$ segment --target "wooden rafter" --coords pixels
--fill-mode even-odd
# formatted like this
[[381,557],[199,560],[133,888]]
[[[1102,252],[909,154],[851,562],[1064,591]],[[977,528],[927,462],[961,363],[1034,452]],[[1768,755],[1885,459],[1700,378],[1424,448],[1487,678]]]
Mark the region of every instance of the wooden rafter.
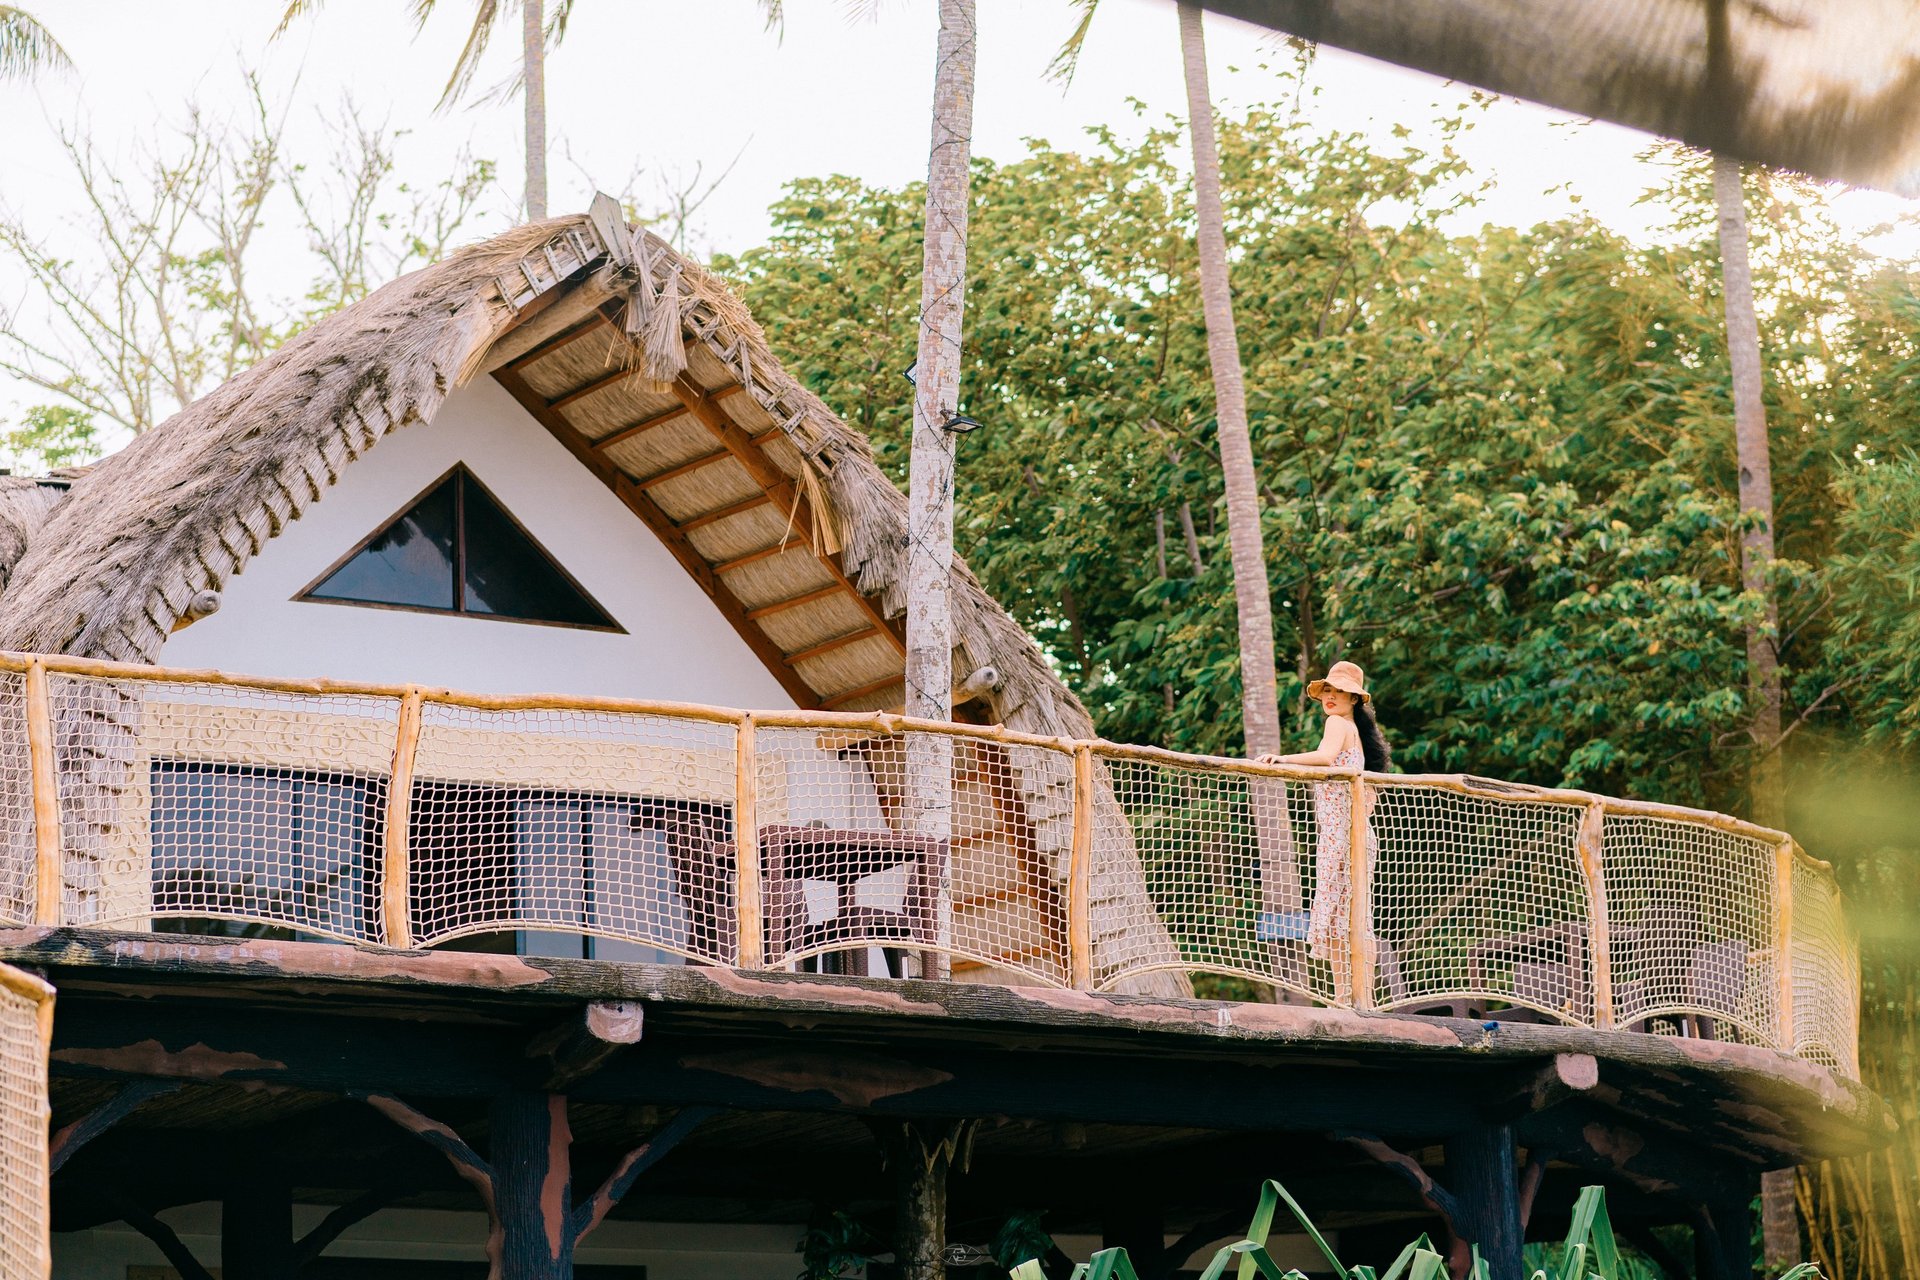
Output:
[[597,451],[604,452],[626,441],[657,427],[665,425],[688,416],[684,406],[654,414],[621,428],[598,440],[592,442],[592,447]]
[[879,628],[869,625],[856,630],[812,645],[787,655],[787,662],[796,663],[815,658],[881,634]]
[[762,493],[701,514],[679,523],[677,527],[681,532],[688,532],[731,517],[772,503],[772,496]]
[[831,584],[793,597],[749,610],[747,614],[748,619],[757,620],[842,594],[843,588],[838,584]]
[[578,340],[597,332],[608,325],[609,321],[604,313],[596,310],[584,321],[556,335],[544,343],[510,361],[499,372],[517,373]]
[[795,540],[789,530],[778,543],[719,562],[713,566],[716,573],[724,574],[795,550],[810,550],[805,543]]
[[844,691],[820,702],[819,709],[826,710],[835,709],[849,702],[902,685],[905,676],[896,676],[853,689]]
[[555,411],[518,374],[495,373],[496,380],[538,422],[549,431],[642,520],[701,587],[739,635],[801,708],[817,707],[820,697],[790,665],[776,645],[748,618],[745,607],[686,538],[684,528],[676,525],[650,496],[592,448],[592,444]]
[[643,477],[634,482],[642,489],[649,489],[696,472],[716,463],[732,459],[730,451],[720,450],[693,459],[689,461]]
[[[735,456],[797,530],[809,531],[815,528],[815,513],[789,477],[767,456],[760,442],[764,437],[753,436],[731,418],[718,404],[717,397],[698,386],[687,374],[679,376],[672,388],[689,412],[705,426]],[[836,553],[819,552],[818,560],[878,628],[891,639],[898,653],[905,654],[905,640],[893,621],[848,578]]]

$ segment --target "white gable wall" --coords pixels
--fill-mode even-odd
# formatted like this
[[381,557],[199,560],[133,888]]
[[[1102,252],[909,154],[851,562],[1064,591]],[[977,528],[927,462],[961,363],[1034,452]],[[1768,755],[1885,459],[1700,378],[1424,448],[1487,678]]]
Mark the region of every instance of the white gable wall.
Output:
[[[433,422],[401,428],[344,471],[338,483],[224,586],[222,610],[170,636],[159,659],[163,665],[256,674],[437,685],[482,692],[549,692],[687,701],[754,708],[788,708],[795,703],[658,539],[604,486],[490,379],[481,379],[451,396]],[[495,619],[301,601],[292,598],[457,463],[464,463],[560,564],[628,631],[625,635]]]

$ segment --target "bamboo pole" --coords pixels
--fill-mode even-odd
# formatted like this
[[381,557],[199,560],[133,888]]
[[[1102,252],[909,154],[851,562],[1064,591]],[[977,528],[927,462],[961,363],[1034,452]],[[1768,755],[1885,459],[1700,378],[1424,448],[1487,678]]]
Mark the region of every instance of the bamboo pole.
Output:
[[1366,837],[1369,830],[1364,776],[1351,779],[1349,948],[1347,1004],[1356,1010],[1371,1010],[1374,1006],[1375,967],[1372,926],[1371,873]]
[[48,681],[45,667],[37,661],[29,664],[25,674],[26,714],[35,843],[34,922],[39,925],[59,926],[63,918],[64,874],[62,864],[62,826],[58,789],[58,778]]
[[750,713],[741,718],[736,731],[736,776],[734,820],[737,966],[743,969],[766,968],[763,902],[757,819],[756,718]]
[[1796,1045],[1794,974],[1792,942],[1794,905],[1793,880],[1795,843],[1788,839],[1775,847],[1775,914],[1774,959],[1777,983],[1777,1025],[1776,1046],[1791,1054]]
[[1082,742],[1074,751],[1074,804],[1068,882],[1068,910],[1069,982],[1074,990],[1089,991],[1093,986],[1090,915],[1094,794],[1094,765],[1091,745]]
[[1613,1029],[1616,1021],[1610,939],[1609,906],[1604,879],[1604,806],[1595,802],[1589,805],[1583,817],[1577,838],[1579,860],[1586,891],[1588,914],[1588,950],[1591,968],[1592,994],[1592,1027],[1603,1030]]
[[384,940],[388,946],[403,949],[413,946],[410,911],[411,895],[410,830],[414,770],[421,725],[423,690],[409,685],[402,695],[387,802],[383,890]]

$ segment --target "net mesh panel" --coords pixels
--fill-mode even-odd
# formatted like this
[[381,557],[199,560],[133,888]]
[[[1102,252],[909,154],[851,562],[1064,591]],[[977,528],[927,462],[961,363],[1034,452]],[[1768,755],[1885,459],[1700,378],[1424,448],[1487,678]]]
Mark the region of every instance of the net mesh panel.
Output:
[[39,1000],[9,985],[0,987],[0,1275],[10,1280],[42,1280],[50,1274],[48,1179],[48,1106],[46,1049],[39,1034]]
[[[1376,1003],[1383,1008],[1410,1008],[1442,1001],[1489,1001],[1534,1008],[1568,1024],[1587,1025],[1592,1019],[1592,972],[1587,938],[1588,904],[1577,848],[1584,806],[1509,800],[1374,780],[1372,904],[1375,940]],[[1450,1012],[1478,1013],[1464,1006]]]
[[1841,894],[1828,873],[1796,857],[1792,874],[1791,956],[1793,989],[1793,1024],[1790,1048],[1793,1052],[1859,1078],[1857,1049],[1859,971],[1857,941],[1843,913]]
[[732,844],[738,733],[732,724],[637,713],[577,710],[479,710],[428,702],[423,706],[410,809],[411,914],[414,937],[423,945],[472,934],[521,929],[588,935],[648,946],[697,960],[730,965],[737,959]]
[[218,933],[268,926],[362,943],[381,937],[380,886],[387,774],[390,767],[399,701],[380,697],[289,694],[210,684],[97,680],[53,675],[48,680],[64,838],[66,919],[76,923],[137,926],[156,918],[193,920]]
[[[1069,751],[964,736],[762,727],[756,730],[759,836],[767,961],[776,965],[831,953],[847,953],[855,969],[867,964],[866,947],[883,947],[893,971],[918,974],[936,953],[992,970],[1010,981],[1065,984],[1068,972],[1064,879],[1070,845],[1073,763]],[[916,832],[908,790],[908,758],[917,738],[934,754],[951,743],[951,807],[946,840]]]
[[1760,1044],[1778,1043],[1775,955],[1775,846],[1764,841],[1687,820],[1608,813],[1603,828],[1603,864],[1609,915],[1612,980],[1616,1024],[1630,1028],[1653,1018],[1658,1032],[1667,1021],[1689,1033]]
[[[1091,912],[1104,945],[1096,947],[1096,986],[1111,986],[1126,975],[1156,968],[1177,968],[1238,976],[1328,1000],[1334,995],[1332,964],[1310,957],[1306,930],[1310,906],[1323,884],[1317,841],[1316,799],[1313,783],[1105,754],[1097,758],[1096,793],[1110,791],[1125,822],[1095,824]],[[1345,802],[1346,783],[1325,785]],[[1145,892],[1129,892],[1129,880],[1139,880]],[[1100,928],[1102,916],[1112,917],[1118,927]]]
[[0,671],[0,841],[0,924],[29,924],[33,922],[36,849],[31,782],[31,767],[26,727],[25,674]]

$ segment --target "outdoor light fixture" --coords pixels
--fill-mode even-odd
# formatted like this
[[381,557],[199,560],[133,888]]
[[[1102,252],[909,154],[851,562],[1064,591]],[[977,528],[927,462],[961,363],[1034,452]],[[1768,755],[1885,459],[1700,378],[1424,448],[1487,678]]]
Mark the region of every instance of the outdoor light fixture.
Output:
[[916,376],[917,364],[917,360],[912,363],[903,371],[902,376],[912,385],[917,385]]
[[969,433],[979,428],[982,424],[978,421],[964,415],[956,414],[944,424],[943,429],[951,433],[960,434]]

